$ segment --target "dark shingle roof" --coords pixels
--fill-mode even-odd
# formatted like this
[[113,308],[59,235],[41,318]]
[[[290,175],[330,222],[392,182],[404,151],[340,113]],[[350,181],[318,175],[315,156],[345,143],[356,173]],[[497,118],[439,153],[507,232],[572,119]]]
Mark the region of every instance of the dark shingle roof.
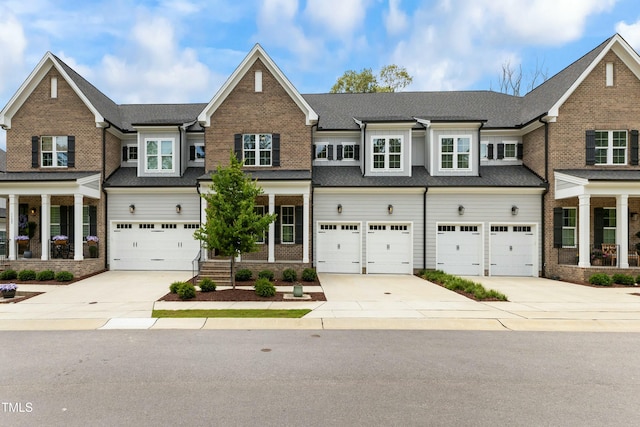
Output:
[[[121,112],[123,129],[128,130],[132,130],[135,125],[180,125],[196,121],[198,114],[208,105],[204,103],[198,103],[196,104],[126,104],[119,107]],[[198,124],[194,126],[198,129],[201,129]]]
[[381,177],[363,176],[358,166],[318,166],[313,168],[313,185],[319,187],[461,187],[544,187],[543,180],[523,166],[488,166],[480,168],[480,176],[430,176],[423,166],[413,166],[411,177],[399,177],[385,176]]
[[102,173],[99,171],[77,172],[10,172],[0,173],[0,181],[9,182],[18,182],[41,181],[71,181]]
[[204,168],[187,168],[182,177],[137,177],[137,168],[133,167],[122,167],[110,176],[105,184],[105,187],[195,187],[199,178],[204,174]]
[[593,181],[640,181],[640,170],[613,170],[571,169],[554,171],[557,172]]
[[[311,180],[311,170],[256,170],[254,171],[245,171],[243,172],[251,178],[259,181],[280,180]],[[198,179],[203,180],[209,180],[211,177],[211,173],[215,173],[215,171],[203,175]]]

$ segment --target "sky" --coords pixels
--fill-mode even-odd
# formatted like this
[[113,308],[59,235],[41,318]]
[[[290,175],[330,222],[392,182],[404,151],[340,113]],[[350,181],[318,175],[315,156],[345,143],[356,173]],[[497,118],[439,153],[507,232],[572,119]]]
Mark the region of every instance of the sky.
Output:
[[[499,90],[499,79],[504,63],[523,70],[523,86],[536,70],[551,77],[614,34],[619,33],[638,51],[640,47],[640,8],[635,0],[199,0],[0,0],[0,108],[5,106],[47,51],[51,51],[118,104],[208,102],[256,43],[262,46],[300,93],[325,93],[345,71],[369,68],[376,72],[385,65],[394,64],[405,67],[414,82],[403,90]],[[6,147],[6,133],[0,129],[0,149]]]

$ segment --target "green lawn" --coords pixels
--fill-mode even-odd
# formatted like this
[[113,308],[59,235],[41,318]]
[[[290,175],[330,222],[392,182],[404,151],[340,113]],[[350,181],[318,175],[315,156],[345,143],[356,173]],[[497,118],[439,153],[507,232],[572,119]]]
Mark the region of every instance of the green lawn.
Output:
[[310,309],[218,309],[187,309],[183,310],[153,310],[152,317],[157,318],[300,318],[309,313]]

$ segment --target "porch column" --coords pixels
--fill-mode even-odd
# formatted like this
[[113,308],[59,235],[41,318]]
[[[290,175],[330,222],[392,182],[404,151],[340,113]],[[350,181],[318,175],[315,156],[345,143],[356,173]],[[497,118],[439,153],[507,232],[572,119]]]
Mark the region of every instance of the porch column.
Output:
[[619,247],[618,260],[618,264],[620,268],[629,268],[628,256],[629,228],[628,201],[628,194],[622,194],[617,196],[616,197],[616,241]]
[[49,252],[50,248],[50,242],[51,238],[50,231],[50,224],[51,220],[50,215],[50,202],[51,196],[47,194],[43,194],[41,197],[41,210],[40,214],[41,222],[41,260],[48,260],[50,256]]
[[80,194],[74,194],[74,260],[84,260],[83,253],[83,196]]
[[9,260],[16,260],[17,256],[16,249],[16,241],[15,239],[18,234],[18,220],[17,216],[18,212],[18,196],[14,194],[10,194],[8,198],[9,204],[9,236],[8,240],[9,248]]
[[[268,241],[268,262],[275,262],[275,221],[270,223],[269,227],[268,236],[269,236]],[[268,209],[270,214],[275,214],[275,194],[270,193],[268,194],[269,204]]]
[[[206,215],[206,210],[208,206],[206,199],[205,199],[201,197],[200,200],[201,212],[200,216],[201,220],[201,226],[202,226],[206,223],[207,213]],[[208,260],[208,250],[203,250],[201,249],[202,260],[204,261]]]
[[309,208],[309,199],[310,197],[308,193],[304,193],[303,196],[303,263],[309,263],[309,228],[310,215]]
[[579,202],[578,213],[578,229],[579,261],[578,266],[583,268],[590,267],[591,263],[590,262],[590,195],[586,194],[578,195]]

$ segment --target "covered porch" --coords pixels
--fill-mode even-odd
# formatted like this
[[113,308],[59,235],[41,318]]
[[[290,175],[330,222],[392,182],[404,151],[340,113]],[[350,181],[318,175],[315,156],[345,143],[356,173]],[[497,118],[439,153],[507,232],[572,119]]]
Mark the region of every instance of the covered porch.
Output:
[[557,263],[561,265],[572,265],[582,268],[638,269],[638,250],[636,246],[640,241],[637,236],[640,231],[640,171],[630,170],[573,170],[555,172],[555,206],[553,210],[553,221],[554,231],[553,242],[558,254]]

